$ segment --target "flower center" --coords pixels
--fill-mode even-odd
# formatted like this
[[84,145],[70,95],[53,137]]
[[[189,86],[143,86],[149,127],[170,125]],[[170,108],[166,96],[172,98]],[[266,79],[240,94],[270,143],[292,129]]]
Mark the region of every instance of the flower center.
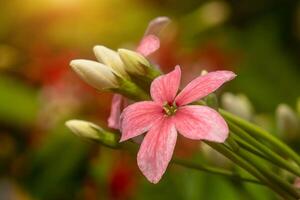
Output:
[[175,102],[172,104],[171,104],[167,102],[163,105],[163,107],[164,111],[167,116],[171,116],[175,114],[177,110],[177,107]]

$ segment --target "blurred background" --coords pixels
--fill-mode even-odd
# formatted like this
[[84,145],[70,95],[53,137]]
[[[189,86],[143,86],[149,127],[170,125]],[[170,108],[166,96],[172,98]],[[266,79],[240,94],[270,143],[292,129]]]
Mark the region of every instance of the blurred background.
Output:
[[[204,199],[208,200],[239,199],[276,199],[272,192],[261,186],[236,182],[225,178],[175,166],[171,166],[159,184],[154,185],[146,181],[136,166],[136,157],[124,152],[113,150],[82,140],[74,135],[65,127],[64,122],[73,118],[88,120],[105,127],[110,108],[111,94],[98,93],[81,81],[71,70],[69,66],[70,60],[80,58],[95,60],[92,50],[93,46],[99,44],[115,49],[121,47],[134,48],[142,37],[149,21],[158,16],[169,16],[173,21],[161,34],[161,48],[151,58],[154,63],[159,64],[164,72],[170,71],[176,64],[181,64],[183,71],[183,84],[200,74],[202,70],[228,69],[236,72],[238,77],[218,92],[220,106],[246,119],[254,122],[275,134],[300,151],[300,130],[299,126],[300,104],[300,1],[267,0],[213,1],[187,0],[183,1],[165,0],[1,0],[0,7],[0,200],[41,200],[152,199],[172,199],[185,200]],[[236,168],[230,162],[199,142],[179,138],[176,153],[180,157],[231,169]]]

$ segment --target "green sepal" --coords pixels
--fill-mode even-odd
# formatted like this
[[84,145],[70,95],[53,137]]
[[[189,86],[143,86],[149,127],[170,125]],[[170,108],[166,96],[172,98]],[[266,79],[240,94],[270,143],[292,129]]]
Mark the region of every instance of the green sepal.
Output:
[[126,97],[133,100],[138,101],[150,99],[149,95],[136,84],[133,82],[123,78],[117,77],[119,86],[118,88],[111,88],[105,89],[112,92],[121,94]]

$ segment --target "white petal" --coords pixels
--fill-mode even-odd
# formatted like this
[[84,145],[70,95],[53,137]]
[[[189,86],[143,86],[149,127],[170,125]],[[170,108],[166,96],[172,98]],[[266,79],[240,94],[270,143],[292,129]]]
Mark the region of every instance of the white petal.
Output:
[[97,62],[88,60],[72,60],[70,64],[70,65],[75,72],[86,82],[95,88],[100,90],[102,89],[109,88],[113,88],[118,86],[117,80],[111,68],[107,67],[107,66]]

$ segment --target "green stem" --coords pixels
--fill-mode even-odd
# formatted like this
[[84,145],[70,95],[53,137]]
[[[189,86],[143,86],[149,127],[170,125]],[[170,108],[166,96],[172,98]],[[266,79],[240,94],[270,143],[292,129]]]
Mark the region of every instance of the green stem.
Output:
[[275,174],[271,172],[271,170],[265,166],[263,161],[254,155],[242,149],[238,149],[240,150],[236,153],[244,158],[269,179],[271,180],[272,184],[276,185],[274,186],[279,186],[285,191],[296,199],[299,199],[300,197],[299,193],[298,193],[292,185],[282,179],[282,178]]
[[[252,178],[246,178],[241,176],[241,175],[228,170],[223,169],[202,164],[176,158],[173,158],[170,162],[185,167],[198,170],[207,172],[213,174],[226,176],[231,178],[235,180],[249,182],[259,184],[263,184],[260,182]],[[93,140],[107,147],[115,149],[123,149],[135,154],[138,150],[138,146],[136,143],[130,142],[119,143],[120,134],[111,132],[98,127],[99,126],[92,126],[93,130],[97,131],[98,138]]]
[[285,199],[294,199],[294,198],[290,196],[291,195],[284,190],[283,190],[279,187],[270,181],[269,181],[267,177],[266,177],[257,169],[249,163],[248,162],[248,161],[238,155],[234,153],[224,145],[222,144],[220,144],[209,142],[206,141],[207,144],[228,158],[254,176],[263,183],[269,186],[269,188],[273,190],[273,191],[281,196]]
[[263,139],[269,142],[275,147],[280,150],[280,152],[294,160],[300,167],[300,158],[298,154],[294,151],[287,145],[268,132],[258,126],[253,124],[234,115],[224,110],[220,109],[219,110],[219,111],[224,118],[236,124],[245,130],[253,135],[254,137],[258,137]]
[[173,158],[171,162],[178,165],[185,167],[202,171],[207,172],[212,174],[225,176],[234,180],[241,181],[258,184],[262,184],[261,182],[255,179],[251,178],[247,178],[243,177],[239,174],[235,173],[231,171],[220,168],[214,167],[208,165],[200,164],[184,160],[176,158]]
[[265,154],[268,161],[272,162],[272,163],[281,167],[298,176],[300,176],[300,170],[299,168],[294,166],[295,165],[289,165],[289,163],[284,159],[278,155],[269,148],[264,145],[251,136],[246,132],[242,129],[237,126],[231,122],[229,120],[228,124],[233,134],[237,135],[245,141],[246,141],[261,151]]
[[147,93],[136,84],[128,80],[123,79],[119,78],[118,80],[119,84],[119,87],[117,88],[110,88],[109,91],[110,91],[121,94],[126,97],[133,100],[138,101],[149,99],[150,99],[150,97],[148,93]]
[[256,155],[257,155],[262,158],[268,160],[269,158],[264,154],[260,151],[259,151],[253,146],[246,142],[238,136],[231,132],[232,135],[234,139],[238,144],[239,146]]
[[[230,135],[227,140],[231,147],[233,152],[243,158],[253,166],[265,176],[269,179],[270,179],[270,183],[276,187],[281,186],[282,190],[283,189],[289,194],[293,195],[294,198],[299,198],[299,194],[297,192],[289,183],[282,179],[274,173],[272,173],[272,171],[266,167],[263,160],[258,160],[258,158],[257,157],[241,148],[239,148],[239,145],[235,142],[233,142],[234,140],[232,136],[233,135]],[[278,184],[273,184],[276,183]]]

